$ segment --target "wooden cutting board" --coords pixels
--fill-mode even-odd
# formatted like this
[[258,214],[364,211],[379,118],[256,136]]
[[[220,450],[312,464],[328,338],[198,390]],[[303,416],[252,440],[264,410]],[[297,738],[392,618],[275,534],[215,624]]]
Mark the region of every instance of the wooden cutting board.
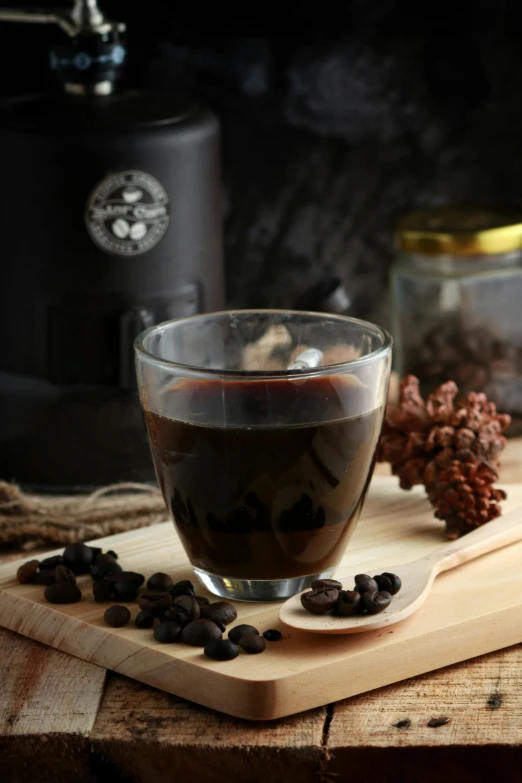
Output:
[[[295,713],[385,685],[522,641],[522,542],[483,557],[439,577],[429,598],[417,614],[392,628],[351,636],[325,636],[292,631],[278,622],[279,604],[236,603],[239,622],[247,622],[261,629],[278,628],[284,633],[282,641],[267,644],[267,650],[257,657],[243,654],[231,662],[215,662],[204,657],[200,648],[156,643],[151,631],[137,630],[132,624],[122,629],[107,628],[102,618],[106,605],[93,603],[90,577],[79,578],[84,597],[77,605],[53,606],[43,600],[43,587],[17,584],[14,577],[21,560],[0,567],[0,625],[129,677],[234,716],[254,720],[268,720]],[[399,489],[395,478],[375,477],[357,530],[341,565],[342,572],[377,572],[381,566],[418,558],[444,542],[443,526],[435,519],[420,487],[407,494]],[[124,568],[149,575],[155,571],[167,571],[176,579],[191,578],[190,567],[170,522],[94,541],[96,545],[117,551]],[[505,485],[509,495],[506,509],[520,508],[522,524],[522,484]],[[139,609],[132,605],[133,618]]]

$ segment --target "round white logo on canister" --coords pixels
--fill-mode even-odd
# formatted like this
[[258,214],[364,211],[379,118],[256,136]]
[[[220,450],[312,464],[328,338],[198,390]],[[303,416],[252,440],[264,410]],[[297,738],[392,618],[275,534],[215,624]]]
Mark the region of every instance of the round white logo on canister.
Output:
[[144,253],[153,248],[165,234],[170,220],[168,195],[160,182],[149,174],[138,171],[122,171],[108,176],[99,182],[90,195],[86,207],[85,220],[87,229],[94,242],[104,251],[118,255],[132,256]]

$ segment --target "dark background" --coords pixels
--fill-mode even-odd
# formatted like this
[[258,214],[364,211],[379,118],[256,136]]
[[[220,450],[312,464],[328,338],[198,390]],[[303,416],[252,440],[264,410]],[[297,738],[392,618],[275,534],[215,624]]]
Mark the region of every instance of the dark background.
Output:
[[[170,0],[101,0],[102,8],[111,16],[128,22],[131,57],[128,82],[191,91],[211,105],[221,118],[223,129],[225,246],[229,305],[290,306],[301,291],[327,273],[340,275],[354,299],[354,314],[388,323],[386,284],[389,265],[393,255],[392,230],[399,216],[415,206],[448,203],[520,205],[522,198],[522,63],[518,3],[499,0],[443,6],[432,1],[414,6],[394,0],[307,3],[275,2],[232,4],[175,3]],[[52,32],[50,28],[0,24],[0,91],[5,94],[42,89],[46,82],[47,50]]]

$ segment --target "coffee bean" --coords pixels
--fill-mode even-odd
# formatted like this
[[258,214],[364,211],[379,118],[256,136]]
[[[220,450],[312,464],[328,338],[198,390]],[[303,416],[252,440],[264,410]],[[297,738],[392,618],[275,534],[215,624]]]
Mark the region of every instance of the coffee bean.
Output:
[[264,638],[258,634],[245,634],[238,640],[238,645],[249,654],[258,654],[264,651],[266,647],[266,642]]
[[18,582],[22,584],[29,583],[36,583],[37,579],[37,575],[39,566],[39,560],[34,559],[25,563],[18,568],[17,573],[17,578]]
[[138,604],[140,608],[150,610],[155,616],[159,617],[163,615],[166,609],[170,609],[172,606],[172,597],[167,593],[145,593],[138,597]]
[[104,614],[104,620],[108,626],[118,628],[127,625],[131,617],[131,613],[127,607],[115,605],[117,606],[112,606],[107,609]]
[[370,614],[376,614],[381,612],[387,608],[390,605],[392,598],[391,594],[385,591],[380,592],[378,591],[368,591],[362,595],[361,599],[364,607]]
[[153,613],[148,610],[141,610],[138,614],[135,619],[135,626],[140,629],[148,629],[153,627],[155,619]]
[[211,609],[210,604],[203,604],[202,606],[200,603],[200,617],[203,619],[207,619],[211,620],[212,618],[212,611]]
[[157,590],[161,591],[165,591],[173,585],[173,580],[168,574],[159,572],[154,574],[147,580],[147,589],[152,591]]
[[116,581],[113,585],[113,594],[116,600],[126,602],[130,602],[135,601],[138,596],[139,588],[135,582],[124,580],[126,581]]
[[311,584],[311,589],[313,590],[323,588],[333,588],[338,590],[342,590],[342,583],[336,580],[332,579],[316,579]]
[[115,560],[118,560],[119,558],[117,553],[112,550],[108,550],[106,554],[111,557]]
[[212,640],[204,646],[204,654],[208,657],[222,661],[231,660],[237,657],[239,653],[239,647],[231,641],[226,639]]
[[99,547],[90,547],[92,554],[92,561],[91,566],[95,566],[98,556],[102,553],[102,549]]
[[282,637],[282,635],[280,631],[273,629],[269,629],[263,632],[263,637],[268,641],[272,642],[279,641]]
[[154,637],[156,641],[163,643],[173,643],[179,641],[180,639],[182,629],[177,623],[170,621],[165,621],[157,625],[154,631]]
[[54,578],[55,582],[69,582],[75,585],[76,581],[76,577],[72,570],[63,565],[59,565],[53,570]]
[[77,575],[89,573],[93,559],[93,553],[91,548],[82,543],[75,543],[67,546],[64,551],[63,556],[63,564]]
[[259,635],[259,631],[254,627],[245,623],[240,625],[236,626],[229,631],[228,637],[233,643],[237,644],[242,636],[249,634],[255,634]]
[[170,594],[174,597],[184,595],[195,595],[195,590],[193,584],[188,580],[181,580],[170,587],[169,590]]
[[189,621],[195,620],[200,618],[200,606],[196,599],[193,596],[185,595],[174,597],[172,607],[174,611],[179,611],[185,614]]
[[200,606],[208,606],[210,603],[209,599],[203,596],[200,596],[196,595],[195,598]]
[[354,590],[360,593],[361,595],[366,592],[373,592],[378,591],[378,586],[376,582],[373,578],[366,574],[359,574],[355,576],[355,585]]
[[378,587],[378,591],[386,591],[391,593],[392,586],[392,582],[387,576],[383,575],[376,575],[373,577]]
[[361,595],[356,591],[349,591],[341,590],[337,601],[334,608],[334,613],[339,616],[348,617],[358,613],[361,601]]
[[78,586],[69,582],[56,582],[47,586],[44,592],[44,597],[48,602],[56,604],[70,604],[78,602],[81,598],[82,594]]
[[214,622],[218,622],[227,625],[234,621],[237,617],[237,610],[233,605],[223,601],[218,601],[210,604],[210,608],[211,618]]
[[402,587],[402,583],[400,577],[395,574],[388,572],[384,572],[381,576],[388,579],[391,583],[391,589],[386,590],[393,596],[398,593]]
[[124,570],[122,568],[112,556],[107,553],[105,554],[100,554],[97,559],[96,563],[91,570],[91,577],[95,582],[112,574],[120,573]]
[[141,574],[136,572],[128,571],[123,571],[115,573],[109,574],[107,578],[111,581],[118,582],[130,582],[134,584],[138,588],[142,586],[145,581],[145,577]]
[[301,603],[305,610],[314,614],[324,614],[330,611],[335,605],[338,600],[339,592],[336,588],[322,588],[317,590],[313,590],[306,592],[301,595]]
[[203,647],[213,640],[218,640],[222,638],[222,633],[214,622],[204,619],[199,619],[191,622],[182,630],[182,641],[190,645]]
[[36,576],[36,583],[45,586],[50,585],[57,581],[55,577],[55,570],[46,569],[38,572]]
[[40,570],[53,570],[59,565],[63,565],[63,555],[56,555],[46,558],[40,562]]
[[101,603],[106,602],[111,600],[113,596],[113,591],[114,583],[106,579],[102,579],[93,583],[93,595],[94,599],[97,603]]
[[182,627],[188,624],[189,619],[185,613],[181,610],[177,610],[173,608],[169,608],[164,611],[162,616],[162,620],[167,620],[175,622]]

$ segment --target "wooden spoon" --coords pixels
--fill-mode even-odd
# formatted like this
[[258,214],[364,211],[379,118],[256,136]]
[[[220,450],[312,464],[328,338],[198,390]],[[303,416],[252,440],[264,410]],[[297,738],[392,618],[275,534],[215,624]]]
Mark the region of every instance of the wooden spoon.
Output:
[[[390,606],[380,614],[367,614],[350,617],[338,617],[332,614],[320,615],[313,615],[303,609],[300,598],[301,594],[293,596],[282,605],[279,616],[282,622],[295,629],[326,634],[342,634],[355,633],[373,630],[396,623],[410,616],[424,603],[437,575],[497,549],[522,540],[522,511],[518,508],[502,517],[488,523],[455,541],[438,548],[429,554],[417,560],[405,564],[389,566],[379,568],[379,573],[390,572],[397,574],[402,582],[401,590],[392,599]],[[349,576],[336,576],[345,589],[353,590],[355,572]]]

